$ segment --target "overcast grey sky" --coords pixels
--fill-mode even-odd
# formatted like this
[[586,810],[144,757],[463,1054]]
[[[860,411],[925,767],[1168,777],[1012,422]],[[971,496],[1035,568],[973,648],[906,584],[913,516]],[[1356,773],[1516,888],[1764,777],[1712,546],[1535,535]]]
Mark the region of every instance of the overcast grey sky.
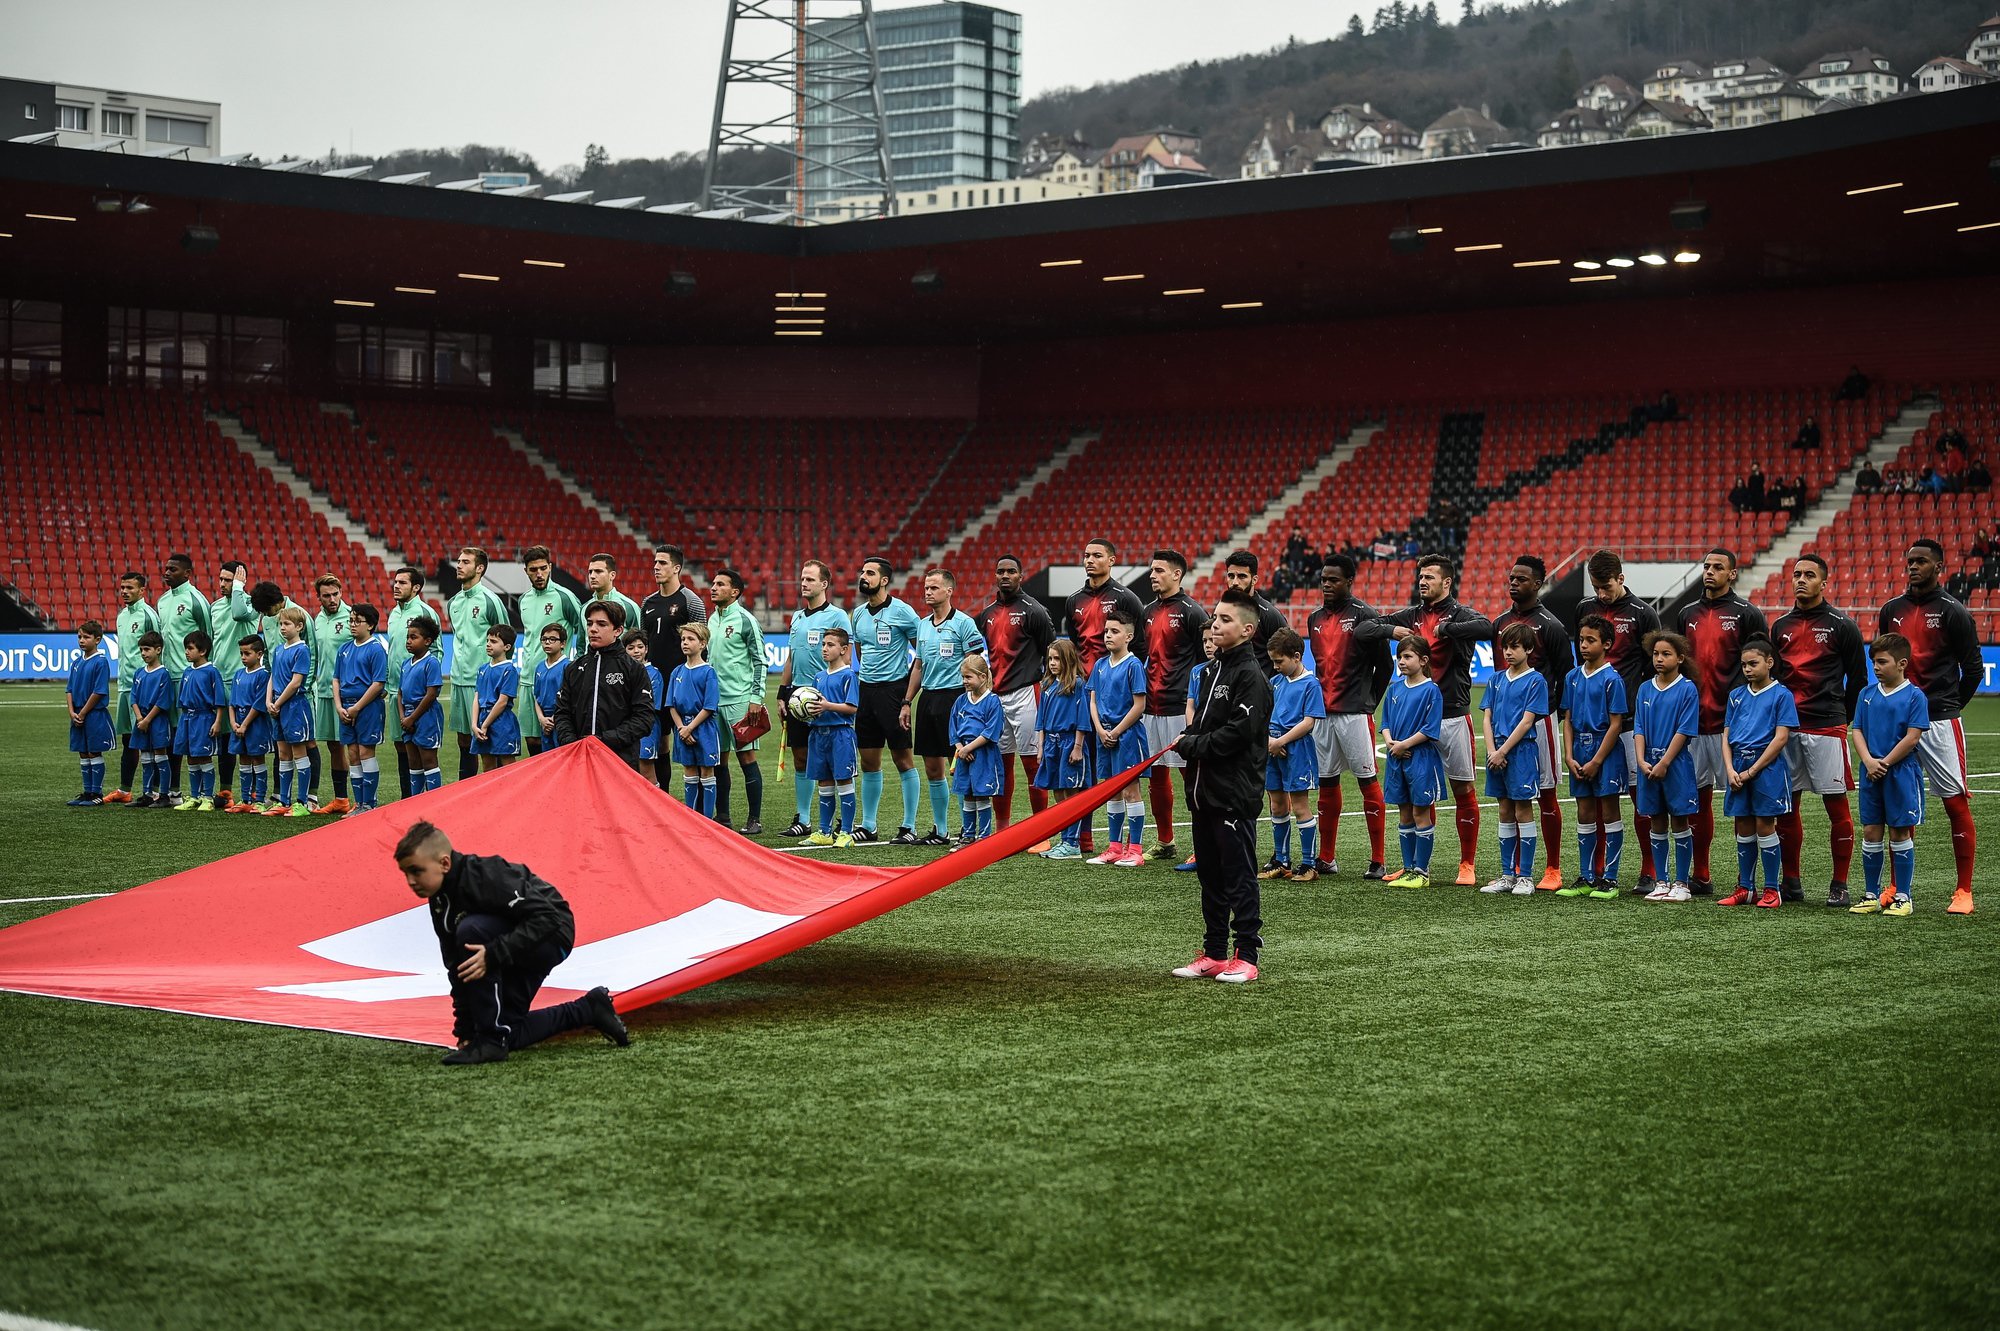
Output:
[[[366,153],[480,142],[527,150],[546,168],[581,161],[586,143],[603,143],[616,158],[706,148],[727,0],[342,0],[198,0],[164,9],[154,0],[87,0],[80,6],[0,0],[0,75],[218,101],[223,105],[222,151],[315,156],[332,147]],[[1126,77],[1178,63],[1336,35],[1359,6],[1336,0],[1021,0],[1007,7],[1024,15],[1024,94]]]

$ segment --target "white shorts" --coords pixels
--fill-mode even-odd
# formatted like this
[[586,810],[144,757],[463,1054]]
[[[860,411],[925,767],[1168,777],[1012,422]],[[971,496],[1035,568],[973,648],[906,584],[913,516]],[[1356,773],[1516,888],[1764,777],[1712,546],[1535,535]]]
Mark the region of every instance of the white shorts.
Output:
[[1031,685],[1013,692],[999,695],[1005,718],[999,749],[1004,754],[1038,755],[1040,750],[1040,738],[1035,726],[1038,707],[1035,687]]
[[1376,738],[1372,715],[1359,713],[1342,713],[1316,719],[1313,735],[1321,783],[1334,782],[1342,773],[1350,773],[1360,780],[1370,779],[1376,776]]
[[1185,731],[1187,724],[1185,714],[1162,716],[1148,715],[1143,718],[1148,753],[1161,755],[1156,766],[1170,768],[1185,768],[1185,759],[1171,747]]
[[1636,731],[1628,727],[1631,718],[1627,717],[1628,728],[1621,733],[1620,742],[1625,764],[1625,774],[1624,783],[1621,788],[1621,793],[1630,794],[1636,790],[1636,781],[1638,774],[1636,736]]
[[1699,789],[1727,788],[1727,775],[1724,765],[1723,737],[1720,733],[1695,735],[1688,746],[1693,758],[1696,784]]
[[1558,774],[1566,770],[1558,759],[1556,721],[1553,716],[1544,716],[1531,728],[1530,737],[1536,750],[1540,767],[1539,788],[1545,790],[1557,788]]
[[1793,792],[1809,790],[1822,795],[1838,795],[1854,790],[1850,748],[1844,733],[1838,736],[1795,732],[1789,737],[1784,753],[1789,767]]
[[1916,751],[1929,782],[1930,793],[1940,799],[1962,796],[1967,790],[1967,779],[1962,718],[1931,722]]
[[1459,717],[1443,717],[1439,743],[1445,775],[1449,782],[1472,782],[1475,776],[1474,753],[1474,724],[1470,715]]

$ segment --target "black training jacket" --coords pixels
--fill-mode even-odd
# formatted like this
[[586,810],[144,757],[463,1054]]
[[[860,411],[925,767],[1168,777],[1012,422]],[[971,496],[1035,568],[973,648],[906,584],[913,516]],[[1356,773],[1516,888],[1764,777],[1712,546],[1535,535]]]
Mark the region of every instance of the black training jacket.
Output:
[[448,969],[459,955],[454,930],[469,915],[490,915],[507,919],[512,927],[503,936],[486,945],[489,970],[507,967],[543,943],[553,942],[567,953],[575,941],[572,909],[557,889],[524,866],[498,857],[454,853],[440,890],[429,899],[430,916]]
[[1188,799],[1191,810],[1255,819],[1262,807],[1272,693],[1268,679],[1259,668],[1252,645],[1248,642],[1217,656],[1204,673],[1192,721],[1175,747],[1188,761]]
[[593,734],[629,763],[636,763],[639,743],[654,727],[657,715],[645,667],[628,656],[622,646],[616,645],[594,650],[569,666],[559,693],[555,714],[559,741],[566,745]]

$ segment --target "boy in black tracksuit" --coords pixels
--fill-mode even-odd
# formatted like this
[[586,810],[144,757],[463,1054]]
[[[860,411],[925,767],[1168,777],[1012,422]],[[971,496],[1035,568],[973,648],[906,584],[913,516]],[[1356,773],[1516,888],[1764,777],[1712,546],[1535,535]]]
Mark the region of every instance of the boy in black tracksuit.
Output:
[[[1256,660],[1253,644],[1260,611],[1252,595],[1233,589],[1223,594],[1211,624],[1218,653],[1203,679],[1193,720],[1174,747],[1188,762],[1187,788],[1204,923],[1203,951],[1194,961],[1172,972],[1180,978],[1212,978],[1233,984],[1256,979],[1261,923],[1256,844],[1272,697],[1269,682]],[[1233,924],[1236,958],[1224,963]]]
[[451,987],[457,1048],[441,1061],[448,1066],[504,1061],[509,1053],[565,1031],[594,1027],[620,1047],[630,1041],[605,987],[592,988],[583,998],[535,1010],[529,1007],[546,976],[568,956],[574,941],[574,915],[558,890],[525,867],[500,858],[456,853],[445,834],[427,821],[418,821],[399,839],[394,856],[413,892],[427,901]]
[[597,736],[637,772],[640,741],[653,731],[657,714],[646,670],[627,656],[619,640],[624,626],[624,608],[614,602],[595,601],[585,613],[588,652],[567,669],[559,694],[555,716],[559,743],[568,746],[587,736]]

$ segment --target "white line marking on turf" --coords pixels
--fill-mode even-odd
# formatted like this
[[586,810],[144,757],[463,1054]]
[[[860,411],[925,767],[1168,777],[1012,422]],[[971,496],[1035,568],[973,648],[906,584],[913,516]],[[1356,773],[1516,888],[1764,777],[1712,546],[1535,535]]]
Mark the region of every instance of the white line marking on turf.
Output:
[[66,1323],[62,1323],[0,1311],[0,1331],[90,1331],[90,1329]]
[[[0,905],[90,899],[114,895],[114,893],[87,893],[81,894],[19,898],[0,898]],[[4,1331],[4,1324],[0,1324],[0,1331]]]

